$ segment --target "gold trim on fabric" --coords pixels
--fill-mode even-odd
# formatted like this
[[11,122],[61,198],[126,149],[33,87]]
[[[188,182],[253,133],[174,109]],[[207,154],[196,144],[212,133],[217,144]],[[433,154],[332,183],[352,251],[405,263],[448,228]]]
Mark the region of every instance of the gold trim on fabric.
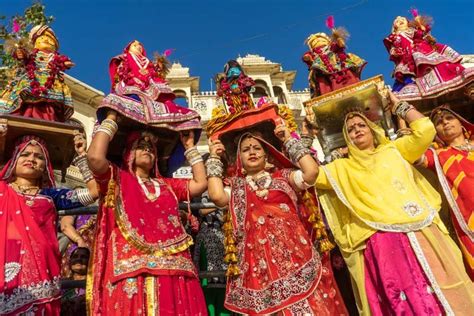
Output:
[[324,171],[333,189],[337,196],[340,200],[352,213],[356,217],[370,227],[377,230],[393,232],[408,232],[421,229],[431,224],[436,214],[436,210],[431,207],[425,200],[425,203],[430,207],[428,208],[429,212],[428,215],[422,220],[417,222],[413,222],[404,224],[387,224],[369,221],[363,218],[354,210],[342,191],[339,187],[335,180],[330,173],[328,169],[324,166],[320,166]]
[[121,233],[128,242],[137,249],[148,254],[153,254],[157,256],[161,256],[175,254],[183,251],[189,248],[193,243],[192,237],[185,233],[174,241],[172,245],[164,246],[157,243],[153,244],[146,242],[142,237],[138,236],[136,231],[131,226],[123,207],[121,191],[116,198],[116,206],[114,209],[117,225]]
[[[86,304],[86,309],[87,315],[93,315],[93,300],[94,278],[94,272],[95,264],[93,264],[95,261],[96,253],[95,248],[96,248],[95,244],[95,240],[91,246],[90,253],[90,257],[87,271],[86,280],[86,288],[85,292]],[[98,237],[97,231],[94,235],[94,239]],[[97,217],[97,225],[99,225],[99,217]],[[100,211],[100,206],[99,209]]]
[[452,309],[442,291],[432,271],[414,232],[409,232],[406,234],[408,238],[412,248],[417,258],[419,263],[428,279],[439,301],[443,307],[446,315],[455,315]]
[[474,231],[471,230],[465,220],[460,210],[452,193],[440,163],[439,158],[436,152],[433,148],[429,148],[433,153],[434,162],[437,175],[445,196],[451,209],[455,216],[460,228],[469,238],[471,242],[474,242]]
[[151,276],[147,276],[149,277],[145,277],[146,296],[147,304],[146,302],[147,315],[150,316],[155,316],[156,314],[156,299],[155,295],[156,291],[155,286],[155,277]]

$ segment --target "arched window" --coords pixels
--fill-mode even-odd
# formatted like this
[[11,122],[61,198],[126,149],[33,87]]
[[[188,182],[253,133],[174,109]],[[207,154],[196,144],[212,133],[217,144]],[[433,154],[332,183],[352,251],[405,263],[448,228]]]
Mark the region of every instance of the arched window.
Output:
[[254,92],[252,93],[255,101],[258,101],[259,98],[264,97],[269,97],[270,95],[268,87],[265,81],[257,79],[258,80],[255,80]]
[[278,86],[273,86],[273,90],[274,94],[277,99],[277,103],[280,104],[286,104],[287,102],[285,95],[282,88]]

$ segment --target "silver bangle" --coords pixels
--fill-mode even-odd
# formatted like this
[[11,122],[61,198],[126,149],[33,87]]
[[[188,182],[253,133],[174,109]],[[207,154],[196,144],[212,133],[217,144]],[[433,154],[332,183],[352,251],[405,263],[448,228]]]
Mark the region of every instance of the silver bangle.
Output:
[[86,206],[90,204],[94,203],[94,199],[91,195],[88,189],[87,189],[81,188],[83,189],[77,189],[75,190],[79,201],[82,205]]
[[104,119],[101,124],[97,130],[97,132],[102,132],[108,135],[110,139],[111,141],[118,129],[118,126],[116,122],[110,119]]
[[398,102],[395,108],[395,114],[400,118],[404,120],[406,120],[406,116],[409,111],[415,109],[414,106],[405,101],[402,101]]
[[301,141],[304,147],[309,148],[311,148],[313,144],[314,138],[314,137],[309,135],[303,134],[305,135],[301,135]]
[[188,149],[184,152],[184,154],[190,166],[192,166],[197,163],[202,162],[203,160],[201,155],[195,146]]
[[311,154],[311,152],[308,148],[304,147],[303,143],[299,140],[295,138],[290,138],[289,140],[285,141],[284,145],[286,150],[288,153],[290,160],[295,164],[297,164],[300,159],[304,156],[310,154]]
[[88,165],[87,157],[86,153],[81,155],[77,156],[73,159],[73,163],[80,171],[82,175],[84,182],[86,183],[92,180],[93,179],[93,175]]
[[222,162],[217,158],[208,158],[205,164],[207,177],[209,178],[212,177],[216,177],[223,178],[224,166]]

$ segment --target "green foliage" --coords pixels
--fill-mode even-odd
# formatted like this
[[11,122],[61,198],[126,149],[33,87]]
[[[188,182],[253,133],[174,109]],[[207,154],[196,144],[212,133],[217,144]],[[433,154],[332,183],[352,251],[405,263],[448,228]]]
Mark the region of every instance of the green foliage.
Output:
[[[0,89],[5,86],[6,82],[8,79],[8,73],[13,73],[14,69],[18,67],[18,61],[10,54],[5,51],[5,41],[10,40],[14,40],[18,42],[26,42],[28,38],[29,32],[35,25],[50,25],[54,20],[54,16],[45,16],[45,7],[39,0],[35,0],[30,7],[26,8],[23,15],[16,15],[9,18],[0,15],[0,68],[6,67],[7,71],[3,70],[0,70]],[[18,24],[19,28],[19,32],[14,32],[14,23]]]

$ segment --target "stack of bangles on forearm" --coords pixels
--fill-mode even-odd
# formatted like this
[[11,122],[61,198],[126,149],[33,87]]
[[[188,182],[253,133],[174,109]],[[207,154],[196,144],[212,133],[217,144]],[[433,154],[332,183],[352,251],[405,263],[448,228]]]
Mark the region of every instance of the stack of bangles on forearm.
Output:
[[73,163],[80,171],[83,177],[85,184],[93,179],[93,175],[88,165],[87,156],[85,153],[78,156],[73,159]]
[[305,134],[301,135],[301,141],[304,147],[307,148],[311,148],[313,144],[314,138],[313,136]]
[[311,153],[309,149],[305,147],[301,141],[295,138],[291,138],[286,141],[285,141],[284,145],[292,162],[295,164],[304,156]]
[[109,137],[111,141],[118,129],[118,126],[116,122],[110,119],[104,119],[101,124],[97,130],[97,132],[103,132],[107,134]]
[[406,116],[409,111],[415,109],[415,107],[407,102],[405,101],[401,101],[397,103],[395,109],[395,114],[400,118],[404,120],[406,120]]
[[192,166],[197,163],[202,162],[203,160],[201,155],[195,146],[186,150],[184,154],[190,166]]
[[205,165],[206,167],[207,176],[208,178],[212,177],[216,177],[223,178],[224,166],[222,162],[219,157],[215,155],[211,155],[207,160]]

